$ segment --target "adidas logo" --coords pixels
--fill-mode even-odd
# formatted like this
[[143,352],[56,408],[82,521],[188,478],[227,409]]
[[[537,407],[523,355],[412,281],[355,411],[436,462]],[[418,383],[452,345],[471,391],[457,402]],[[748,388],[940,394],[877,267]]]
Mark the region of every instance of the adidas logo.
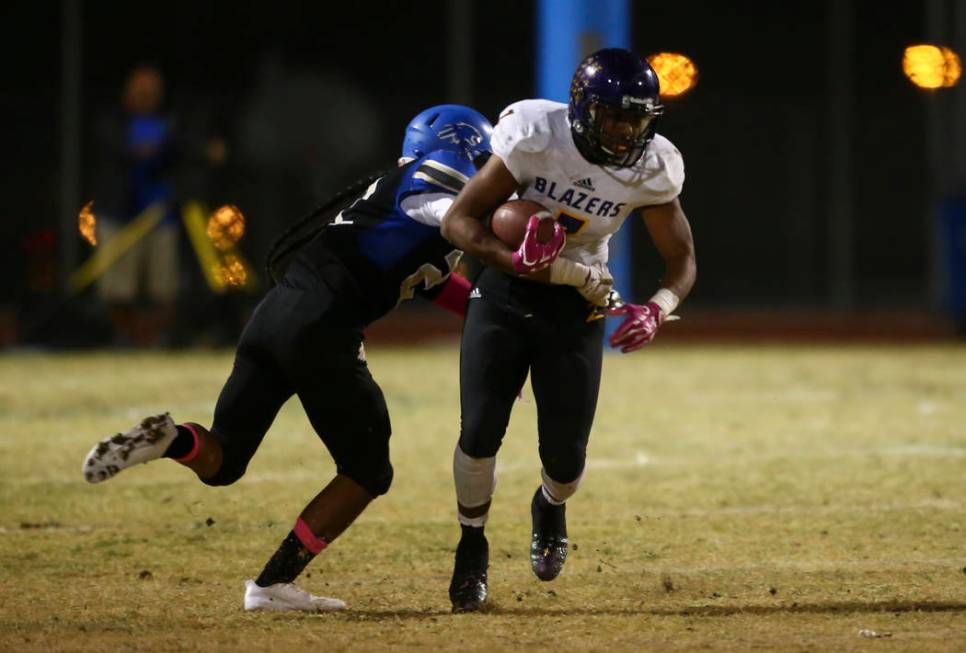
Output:
[[471,291],[469,295],[469,299],[478,299],[482,297],[482,295],[479,288],[474,287]]
[[591,178],[586,178],[573,181],[573,185],[591,191],[595,191]]

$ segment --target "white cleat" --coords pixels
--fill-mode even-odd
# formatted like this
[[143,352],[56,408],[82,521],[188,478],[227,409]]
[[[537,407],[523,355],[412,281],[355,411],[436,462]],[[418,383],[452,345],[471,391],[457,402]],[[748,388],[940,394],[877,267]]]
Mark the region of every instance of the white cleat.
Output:
[[86,457],[82,467],[83,476],[90,483],[98,483],[110,479],[122,470],[133,465],[150,461],[161,457],[177,435],[177,429],[169,414],[165,414],[146,418],[125,433],[118,433],[97,443]]
[[246,611],[272,610],[285,611],[298,611],[314,613],[337,611],[345,609],[346,603],[338,599],[315,596],[297,586],[293,583],[278,583],[264,588],[257,585],[254,580],[247,580],[245,584],[246,588],[244,600],[244,607]]

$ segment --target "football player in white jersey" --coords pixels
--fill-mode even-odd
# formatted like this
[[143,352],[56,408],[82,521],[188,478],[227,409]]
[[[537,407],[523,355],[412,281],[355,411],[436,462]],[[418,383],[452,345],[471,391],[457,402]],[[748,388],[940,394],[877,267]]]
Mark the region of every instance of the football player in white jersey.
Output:
[[[606,304],[608,241],[630,214],[640,215],[666,267],[661,285],[649,302],[608,307],[608,314],[624,318],[609,343],[627,353],[644,346],[691,289],[697,272],[690,226],[678,200],[684,178],[682,156],[669,140],[656,134],[657,118],[663,113],[657,77],[646,61],[624,49],[601,49],[579,64],[571,84],[569,104],[538,100],[524,100],[505,108],[491,138],[493,156],[460,192],[442,222],[442,234],[458,247],[486,264],[471,293],[461,344],[461,435],[453,459],[461,536],[449,593],[455,612],[480,610],[487,597],[488,546],[483,530],[495,485],[495,457],[505,432],[516,393],[530,373],[537,408],[542,480],[532,499],[531,565],[538,578],[550,581],[559,574],[567,554],[565,504],[580,484],[599,388],[604,332],[603,320],[590,319],[596,306]],[[546,206],[566,232],[566,245],[550,265],[551,255],[524,271],[515,255],[485,227],[484,218],[514,193]]]

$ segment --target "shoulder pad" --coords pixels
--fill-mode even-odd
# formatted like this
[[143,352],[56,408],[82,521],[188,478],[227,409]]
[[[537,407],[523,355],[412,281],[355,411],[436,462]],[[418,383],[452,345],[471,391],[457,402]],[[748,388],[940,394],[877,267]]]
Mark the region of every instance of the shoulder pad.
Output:
[[543,100],[525,100],[510,105],[502,112],[491,139],[494,153],[505,159],[515,151],[533,153],[543,151],[550,143],[552,136],[549,114],[558,104]]
[[645,184],[648,190],[660,198],[660,203],[665,203],[671,201],[681,193],[685,177],[683,158],[678,149],[666,138],[658,134],[648,146],[644,173],[647,178]]
[[464,154],[446,150],[438,150],[430,153],[414,161],[409,170],[408,178],[402,190],[405,195],[423,192],[448,192],[456,195],[476,171],[474,164]]

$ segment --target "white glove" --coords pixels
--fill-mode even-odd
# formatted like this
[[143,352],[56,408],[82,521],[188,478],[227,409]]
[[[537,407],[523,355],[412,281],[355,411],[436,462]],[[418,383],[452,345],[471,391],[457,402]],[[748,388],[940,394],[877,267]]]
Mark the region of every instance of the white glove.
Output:
[[604,265],[600,263],[589,266],[565,258],[559,257],[550,266],[550,281],[554,284],[574,286],[583,297],[596,306],[605,306],[607,302],[607,297],[613,285],[613,279]]
[[613,279],[606,268],[601,264],[595,264],[588,267],[588,272],[583,284],[577,287],[578,291],[583,297],[596,306],[603,306],[607,305],[608,296],[613,286]]

